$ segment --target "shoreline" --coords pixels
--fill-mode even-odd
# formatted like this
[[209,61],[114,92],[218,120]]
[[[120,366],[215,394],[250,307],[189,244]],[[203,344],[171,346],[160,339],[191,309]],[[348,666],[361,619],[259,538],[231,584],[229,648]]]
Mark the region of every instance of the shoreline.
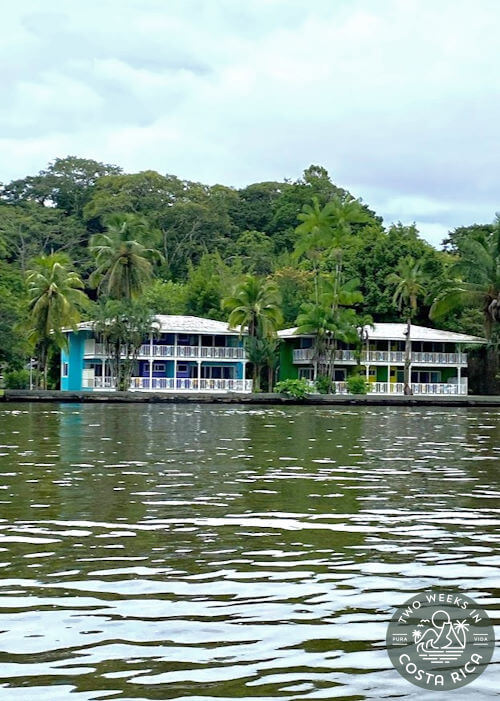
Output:
[[227,393],[200,394],[196,393],[128,392],[98,392],[47,390],[1,390],[0,395],[0,402],[43,402],[66,403],[184,403],[229,404],[282,405],[333,405],[402,406],[437,406],[494,407],[500,406],[500,395],[414,395],[409,397],[400,395],[322,395],[318,394],[310,395],[301,400],[274,393],[247,394]]

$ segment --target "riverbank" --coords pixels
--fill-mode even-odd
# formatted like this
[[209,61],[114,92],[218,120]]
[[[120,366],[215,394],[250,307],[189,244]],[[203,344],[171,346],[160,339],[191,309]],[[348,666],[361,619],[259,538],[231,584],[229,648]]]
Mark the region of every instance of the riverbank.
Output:
[[3,390],[0,394],[0,401],[9,402],[53,402],[76,403],[168,403],[241,404],[270,405],[274,404],[337,405],[412,406],[474,406],[491,407],[500,406],[500,396],[476,395],[415,395],[410,397],[399,395],[350,395],[320,394],[308,395],[303,401],[275,393],[246,394],[230,393],[210,394],[202,393],[118,392],[82,392],[47,390]]

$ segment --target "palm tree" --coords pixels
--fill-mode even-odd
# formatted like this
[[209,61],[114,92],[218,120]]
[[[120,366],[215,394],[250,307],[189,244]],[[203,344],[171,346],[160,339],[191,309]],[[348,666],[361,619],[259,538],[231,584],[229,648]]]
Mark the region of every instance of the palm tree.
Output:
[[352,225],[368,221],[369,215],[363,208],[360,202],[349,195],[343,198],[335,196],[322,208],[317,197],[313,198],[312,205],[306,204],[298,216],[301,222],[296,229],[299,238],[295,246],[294,253],[296,257],[308,256],[313,263],[316,302],[319,300],[319,286],[318,282],[319,262],[327,250],[334,258],[336,275],[340,276],[342,265],[342,244],[346,237],[352,233]]
[[39,366],[42,370],[42,388],[47,389],[47,379],[49,352],[52,343],[61,349],[67,345],[67,339],[63,332],[64,327],[75,327],[80,318],[79,308],[85,307],[89,300],[83,291],[84,285],[79,275],[70,269],[70,261],[67,255],[61,252],[33,259],[31,269],[27,271],[28,307],[30,314],[31,328],[29,334],[35,345]]
[[297,319],[296,335],[314,335],[313,355],[314,379],[322,374],[334,380],[335,366],[335,356],[339,341],[350,344],[357,344],[359,340],[358,331],[359,322],[355,310],[343,307],[335,309],[323,299],[318,303],[308,303],[304,305]]
[[234,295],[223,300],[223,308],[230,312],[229,319],[229,325],[233,328],[237,327],[246,328],[249,336],[256,337],[272,337],[281,322],[280,298],[277,286],[271,281],[248,274],[236,289]]
[[233,296],[224,299],[222,305],[225,310],[230,312],[228,321],[231,328],[239,327],[242,335],[246,328],[248,335],[246,346],[253,372],[253,389],[257,392],[260,388],[260,375],[263,367],[267,364],[269,368],[270,343],[276,336],[276,331],[282,320],[279,292],[274,282],[251,275],[247,275],[243,281],[238,285]]
[[414,260],[410,255],[400,261],[395,272],[389,274],[386,278],[386,283],[395,287],[393,298],[393,302],[398,309],[405,314],[407,321],[407,328],[405,334],[404,388],[404,394],[408,395],[412,394],[410,382],[411,350],[411,323],[418,309],[418,301],[419,297],[423,296],[425,291],[425,276],[422,270],[422,262]]
[[117,214],[105,217],[106,232],[93,235],[90,241],[90,250],[95,258],[97,267],[89,279],[90,284],[96,287],[111,299],[130,300],[137,299],[142,293],[153,274],[152,259],[160,259],[161,255],[158,251],[145,247],[138,239],[144,238],[148,227],[144,220],[130,214]]
[[441,318],[451,311],[464,306],[476,307],[482,310],[484,321],[485,334],[487,338],[491,339],[494,327],[500,320],[500,220],[497,220],[495,228],[491,234],[462,240],[459,245],[459,259],[452,267],[450,272],[454,280],[446,284],[445,288],[436,298],[431,307],[429,317],[434,320]]

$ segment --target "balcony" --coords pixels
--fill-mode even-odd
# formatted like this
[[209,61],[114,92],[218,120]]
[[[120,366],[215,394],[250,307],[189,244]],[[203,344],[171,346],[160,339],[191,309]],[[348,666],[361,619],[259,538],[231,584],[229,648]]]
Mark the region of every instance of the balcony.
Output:
[[[467,395],[468,391],[468,383],[465,377],[458,383],[411,383],[410,386],[414,395]],[[398,382],[393,383],[381,382],[370,383],[370,393],[381,394],[404,394],[404,383]]]
[[[460,383],[411,383],[411,388],[414,395],[468,395],[468,383],[466,378],[463,378]],[[369,394],[400,395],[404,395],[404,383],[374,382],[369,384]],[[337,381],[335,383],[335,394],[349,394],[346,382]],[[314,392],[314,383],[310,381],[311,392]]]
[[[148,343],[140,346],[138,357],[143,358],[190,359],[246,360],[245,349],[242,347],[218,346],[182,346],[153,344],[152,346]],[[106,355],[104,344],[94,342],[92,340],[86,341],[85,348],[85,357],[101,357]]]
[[[411,364],[428,365],[467,365],[467,353],[461,353],[417,352],[411,352]],[[378,363],[389,364],[404,364],[405,351],[363,351],[361,354],[361,363],[365,364],[367,363],[374,364]],[[306,348],[293,350],[293,362],[312,362],[314,355],[314,348]],[[353,350],[336,350],[334,357],[334,361],[347,362],[356,362],[355,353]]]
[[[302,349],[295,349],[293,352],[293,362],[297,362],[312,361],[314,354],[314,348],[304,348]],[[334,361],[352,362],[356,362],[355,351],[353,350],[337,350],[334,354]]]
[[[467,354],[463,353],[418,352],[411,352],[411,364],[446,365],[467,365]],[[361,353],[361,363],[379,363],[404,364],[405,356],[404,351],[365,351]]]
[[[252,380],[226,379],[166,378],[133,377],[131,381],[130,390],[135,391],[192,392],[227,392],[252,393]],[[109,377],[84,378],[84,389],[109,390],[113,390],[116,388],[114,379]]]

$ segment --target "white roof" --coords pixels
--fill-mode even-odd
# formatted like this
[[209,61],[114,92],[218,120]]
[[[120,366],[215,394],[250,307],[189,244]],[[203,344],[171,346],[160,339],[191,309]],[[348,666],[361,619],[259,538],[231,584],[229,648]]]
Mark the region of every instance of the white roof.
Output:
[[[240,333],[239,327],[234,328],[230,328],[227,322],[193,316],[171,315],[156,315],[155,319],[159,331],[165,333],[190,333],[214,335],[236,335]],[[92,330],[93,326],[93,322],[89,321],[78,324],[78,329],[85,330]]]
[[[474,336],[421,326],[412,325],[411,330],[411,340],[416,341],[442,342],[459,343],[486,343],[485,339]],[[389,340],[404,341],[407,323],[375,323],[373,327],[368,325],[364,327],[370,340]],[[285,329],[278,332],[279,338],[289,338],[298,335],[309,335],[307,334],[296,334],[297,327]]]

